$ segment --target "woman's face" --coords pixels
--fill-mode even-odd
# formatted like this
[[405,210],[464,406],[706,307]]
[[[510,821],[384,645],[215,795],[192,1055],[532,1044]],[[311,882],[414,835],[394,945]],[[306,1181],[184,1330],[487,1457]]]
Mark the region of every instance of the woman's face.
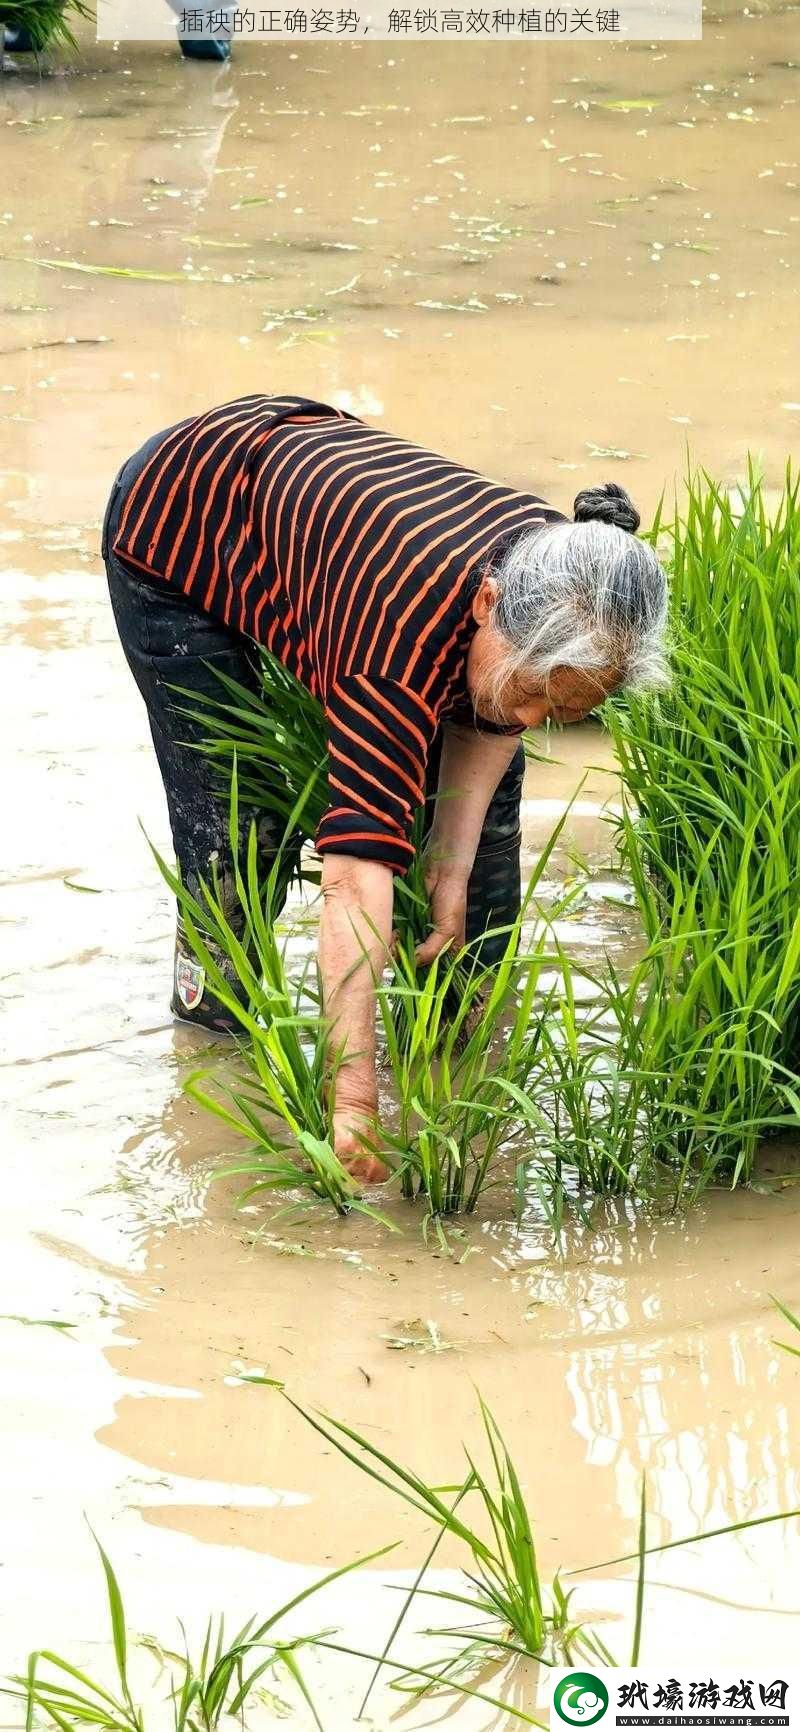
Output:
[[473,638],[467,658],[467,684],[478,713],[485,719],[511,726],[537,727],[549,720],[564,724],[581,721],[621,685],[620,672],[611,668],[592,671],[558,666],[549,676],[547,685],[522,671],[513,675],[503,688],[499,709],[488,707],[481,694],[492,688],[493,677],[507,656],[507,644],[488,622],[495,598],[495,588],[491,579],[485,578],[472,603],[479,628]]

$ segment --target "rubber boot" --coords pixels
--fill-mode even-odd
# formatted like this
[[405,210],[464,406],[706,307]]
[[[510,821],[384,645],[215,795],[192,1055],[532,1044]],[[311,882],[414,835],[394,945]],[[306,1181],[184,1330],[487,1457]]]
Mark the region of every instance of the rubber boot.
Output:
[[[171,1007],[172,1014],[181,1021],[219,1033],[234,1035],[243,1032],[241,1024],[231,1011],[227,1009],[206,985],[206,969],[195,959],[180,916],[177,922]],[[230,960],[212,940],[205,938],[204,942],[230,985],[231,994],[243,1003],[241,983]]]
[[183,36],[178,39],[183,57],[202,61],[225,62],[231,57],[231,44],[227,39],[193,38]]
[[13,53],[36,53],[36,48],[29,32],[23,28],[7,24],[4,28],[4,50]]

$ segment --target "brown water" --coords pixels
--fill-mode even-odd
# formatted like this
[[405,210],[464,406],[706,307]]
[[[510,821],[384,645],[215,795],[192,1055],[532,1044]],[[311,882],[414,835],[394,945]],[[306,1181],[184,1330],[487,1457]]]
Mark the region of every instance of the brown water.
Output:
[[[775,485],[799,423],[796,359],[799,69],[788,47],[794,13],[749,13],[707,23],[702,45],[399,48],[244,48],[229,72],[188,65],[161,47],[87,49],[80,70],[38,82],[27,66],[2,81],[0,525],[5,561],[0,657],[4,752],[3,1095],[7,1110],[0,1314],[76,1324],[72,1332],[1,1322],[7,1414],[3,1667],[44,1639],[93,1660],[104,1654],[100,1590],[83,1511],[116,1559],[135,1627],[171,1638],[177,1612],[194,1627],[213,1608],[244,1618],[357,1552],[399,1538],[399,1553],[308,1613],[304,1628],[342,1621],[367,1646],[381,1640],[397,1604],[378,1584],[406,1578],[425,1540],[409,1514],[328,1451],[272,1390],[243,1384],[241,1372],[260,1368],[440,1481],[459,1472],[461,1441],[476,1443],[475,1385],[501,1421],[531,1496],[545,1571],[632,1550],[642,1470],[647,1469],[653,1543],[800,1502],[791,1432],[799,1374],[775,1345],[771,1291],[797,1305],[795,1189],[713,1196],[685,1223],[606,1214],[592,1232],[572,1231],[561,1259],[533,1220],[517,1234],[499,1193],[444,1254],[423,1248],[414,1212],[394,1211],[403,1233],[392,1240],[364,1222],[275,1221],[234,1213],[232,1185],[206,1185],[229,1140],[180,1094],[183,1075],[206,1047],[166,1014],[172,916],[137,824],[166,846],[165,815],[141,711],[112,632],[96,551],[105,493],[123,457],[155,427],[247,389],[298,390],[333,400],[568,506],[577,488],[606,475],[623,480],[647,514],[684,469],[684,449],[733,486],[751,448]],[[645,1638],[649,1656],[784,1665],[800,1550],[793,1526],[654,1559]],[[590,764],[555,871],[590,870],[591,894],[563,935],[581,956],[635,943],[630,912],[615,902],[605,803],[616,795],[606,741],[589,727],[554,741],[552,761],[529,771],[525,820],[531,858]],[[627,1570],[590,1577],[582,1601],[618,1622],[609,1639],[623,1659],[632,1597]],[[337,1727],[349,1724],[352,1671],[318,1660],[310,1668]],[[131,268],[180,278],[164,282],[50,269],[31,260]],[[602,103],[648,97],[653,106],[621,112]],[[486,1711],[459,1708],[458,1725],[486,1724]],[[440,1351],[391,1346],[411,1333]]]

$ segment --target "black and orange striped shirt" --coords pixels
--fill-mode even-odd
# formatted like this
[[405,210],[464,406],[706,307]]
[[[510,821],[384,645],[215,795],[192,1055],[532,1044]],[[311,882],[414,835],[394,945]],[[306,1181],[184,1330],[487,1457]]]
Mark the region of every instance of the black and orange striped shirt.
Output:
[[415,809],[423,798],[428,747],[442,719],[474,722],[466,684],[466,656],[475,628],[470,602],[487,557],[534,516],[560,522],[564,517],[533,494],[514,490],[326,405],[301,398],[250,395],[168,429],[137,478],[123,507],[113,551],[130,568],[176,585],[203,610],[273,651],[323,704],[328,722],[330,803],[316,837],[317,847],[381,861],[402,872],[414,852],[409,838]]

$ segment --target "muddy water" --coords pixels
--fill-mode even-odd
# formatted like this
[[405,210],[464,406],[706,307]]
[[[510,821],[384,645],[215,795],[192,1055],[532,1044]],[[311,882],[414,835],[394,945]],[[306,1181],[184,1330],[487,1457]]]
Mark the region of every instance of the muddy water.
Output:
[[[171,915],[137,823],[166,847],[165,817],[141,713],[112,634],[96,556],[107,485],[126,453],[156,426],[246,389],[293,389],[329,398],[568,505],[578,486],[617,475],[649,511],[682,470],[684,448],[733,485],[751,448],[774,483],[796,431],[797,94],[784,15],[752,12],[708,22],[703,45],[470,49],[247,49],[219,76],[159,48],[87,50],[80,71],[41,81],[11,68],[0,88],[3,133],[0,526],[4,558],[0,651],[4,785],[2,1090],[6,1112],[1,1321],[7,1423],[2,1666],[45,1639],[92,1660],[104,1656],[100,1593],[83,1511],[112,1551],[126,1587],[133,1627],[171,1636],[177,1611],[194,1627],[214,1607],[245,1618],[360,1550],[398,1538],[401,1550],[310,1614],[305,1627],[346,1621],[366,1647],[382,1638],[397,1605],[378,1584],[405,1579],[424,1540],[407,1513],[332,1455],[272,1391],[240,1381],[259,1368],[440,1480],[458,1472],[460,1442],[476,1443],[475,1384],[497,1412],[526,1479],[546,1570],[611,1558],[633,1546],[641,1473],[647,1471],[654,1543],[797,1503],[795,1365],[775,1348],[770,1291],[797,1304],[795,1189],[711,1197],[686,1224],[603,1215],[557,1256],[533,1220],[517,1235],[500,1194],[444,1253],[423,1249],[414,1212],[394,1211],[402,1233],[391,1240],[366,1224],[235,1215],[232,1186],[207,1184],[228,1140],[181,1095],[182,1077],[207,1049],[166,1015]],[[648,1652],[782,1664],[799,1560],[793,1529],[780,1527],[653,1561]],[[636,944],[630,913],[616,901],[606,808],[616,791],[606,742],[588,727],[553,741],[551,760],[529,771],[524,824],[531,861],[566,799],[579,790],[556,874],[590,871],[590,895],[562,935],[583,956]],[[630,1572],[589,1577],[583,1600],[613,1620],[610,1642],[624,1656]],[[312,1675],[338,1726],[348,1724],[348,1666],[313,1662]],[[32,261],[141,270],[144,280],[52,268]]]

